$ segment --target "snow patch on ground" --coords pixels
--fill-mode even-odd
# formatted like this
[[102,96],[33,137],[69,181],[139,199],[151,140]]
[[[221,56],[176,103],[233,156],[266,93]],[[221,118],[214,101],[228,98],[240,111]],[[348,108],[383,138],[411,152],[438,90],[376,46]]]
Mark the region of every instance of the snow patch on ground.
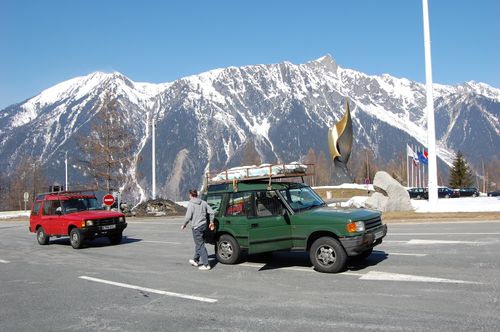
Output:
[[[411,203],[416,213],[439,212],[500,212],[500,197],[491,197],[482,196],[478,197],[464,197],[447,199],[443,198],[438,199],[437,206],[431,206],[427,200],[418,200],[412,199]],[[335,203],[330,204],[330,206],[334,206],[360,208],[364,207],[365,202],[368,196],[355,196],[345,202]],[[313,187],[316,189],[360,189],[373,191],[373,185],[349,184],[344,184],[337,186],[331,186]]]

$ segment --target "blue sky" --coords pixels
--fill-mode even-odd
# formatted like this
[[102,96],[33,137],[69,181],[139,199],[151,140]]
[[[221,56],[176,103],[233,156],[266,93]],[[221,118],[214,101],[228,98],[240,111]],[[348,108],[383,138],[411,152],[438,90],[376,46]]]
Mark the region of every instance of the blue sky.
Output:
[[[330,53],[340,66],[376,75],[385,73],[425,83],[425,71],[421,0],[322,0],[318,1],[270,0],[131,1],[123,0],[0,0],[0,109],[31,97],[62,81],[96,71],[119,71],[134,81],[156,83],[169,82],[182,77],[222,67],[284,62],[304,63]],[[432,47],[433,79],[435,83],[454,84],[475,80],[500,88],[500,0],[429,0]]]

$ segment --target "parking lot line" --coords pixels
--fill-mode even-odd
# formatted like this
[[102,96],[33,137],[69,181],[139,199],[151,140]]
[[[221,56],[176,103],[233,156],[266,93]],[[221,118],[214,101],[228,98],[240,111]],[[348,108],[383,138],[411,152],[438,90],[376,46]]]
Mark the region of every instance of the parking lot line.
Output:
[[483,244],[486,242],[474,241],[464,241],[444,240],[426,240],[416,239],[412,239],[407,242],[407,244],[414,244],[421,245],[421,244],[425,245],[430,244]]
[[487,232],[481,233],[476,232],[474,233],[448,233],[391,233],[387,235],[389,235],[394,236],[392,235],[405,236],[411,236],[430,235],[477,235],[500,235],[500,233],[490,232],[492,233]]
[[480,284],[482,283],[468,281],[440,278],[423,276],[411,275],[395,273],[391,273],[375,271],[370,271],[361,277],[360,276],[360,280],[388,281],[394,281],[417,282],[440,283],[467,284]]
[[[389,252],[386,254],[390,255],[401,256],[407,256],[424,257],[428,255],[426,254],[409,253],[401,253]],[[375,252],[374,254],[376,254]]]
[[85,276],[79,276],[78,278],[99,283],[111,285],[131,289],[138,290],[146,292],[173,297],[175,297],[204,302],[210,303],[214,303],[218,301],[217,299],[214,299],[196,296],[165,291],[154,289],[133,285],[117,282],[96,278]]
[[11,262],[6,260],[0,259],[0,263],[3,263],[6,264]]
[[144,240],[140,242],[149,243],[166,244],[173,244],[177,245],[181,244],[180,242],[176,242],[162,241],[145,240]]

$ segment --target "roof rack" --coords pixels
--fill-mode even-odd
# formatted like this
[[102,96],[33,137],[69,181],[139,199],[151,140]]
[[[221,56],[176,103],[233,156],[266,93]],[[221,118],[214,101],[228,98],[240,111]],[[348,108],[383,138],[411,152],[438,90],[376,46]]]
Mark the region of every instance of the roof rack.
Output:
[[73,195],[79,193],[92,192],[97,190],[93,189],[81,189],[83,190],[64,191],[56,191],[41,193],[35,195],[35,200],[40,200],[45,199],[45,196],[49,195],[53,195],[68,196]]
[[237,183],[241,182],[260,181],[269,180],[269,188],[273,180],[279,180],[287,178],[295,178],[300,177],[304,183],[304,177],[314,175],[314,164],[309,164],[294,162],[290,163],[270,164],[264,164],[257,166],[243,166],[230,168],[222,171],[208,172],[206,174],[204,186],[205,190],[208,190],[208,185],[213,184],[232,183],[236,191]]
[[97,191],[94,189],[83,189],[81,190],[63,191],[55,191],[42,193],[36,194],[38,195],[42,195],[57,194],[62,195],[67,194],[71,194],[85,192]]

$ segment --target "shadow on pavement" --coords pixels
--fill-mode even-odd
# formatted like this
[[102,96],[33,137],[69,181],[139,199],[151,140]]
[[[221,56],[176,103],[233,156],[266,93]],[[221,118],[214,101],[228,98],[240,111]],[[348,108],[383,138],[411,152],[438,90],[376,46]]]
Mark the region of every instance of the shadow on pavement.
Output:
[[[258,270],[260,271],[277,269],[291,267],[302,267],[311,268],[312,266],[307,252],[271,252],[261,254],[249,255],[246,257],[246,261],[252,263],[260,263],[265,265]],[[370,256],[366,258],[349,258],[346,271],[358,271],[378,264],[388,258],[388,254],[383,251],[378,251],[374,250]]]
[[[139,242],[143,239],[134,238],[123,236],[121,243],[116,245],[111,244],[108,238],[104,237],[97,238],[92,240],[85,240],[85,241],[81,249],[97,247],[106,247],[111,246],[124,245]],[[50,240],[50,244],[56,245],[60,245],[71,246],[70,242],[69,237],[63,237]]]

